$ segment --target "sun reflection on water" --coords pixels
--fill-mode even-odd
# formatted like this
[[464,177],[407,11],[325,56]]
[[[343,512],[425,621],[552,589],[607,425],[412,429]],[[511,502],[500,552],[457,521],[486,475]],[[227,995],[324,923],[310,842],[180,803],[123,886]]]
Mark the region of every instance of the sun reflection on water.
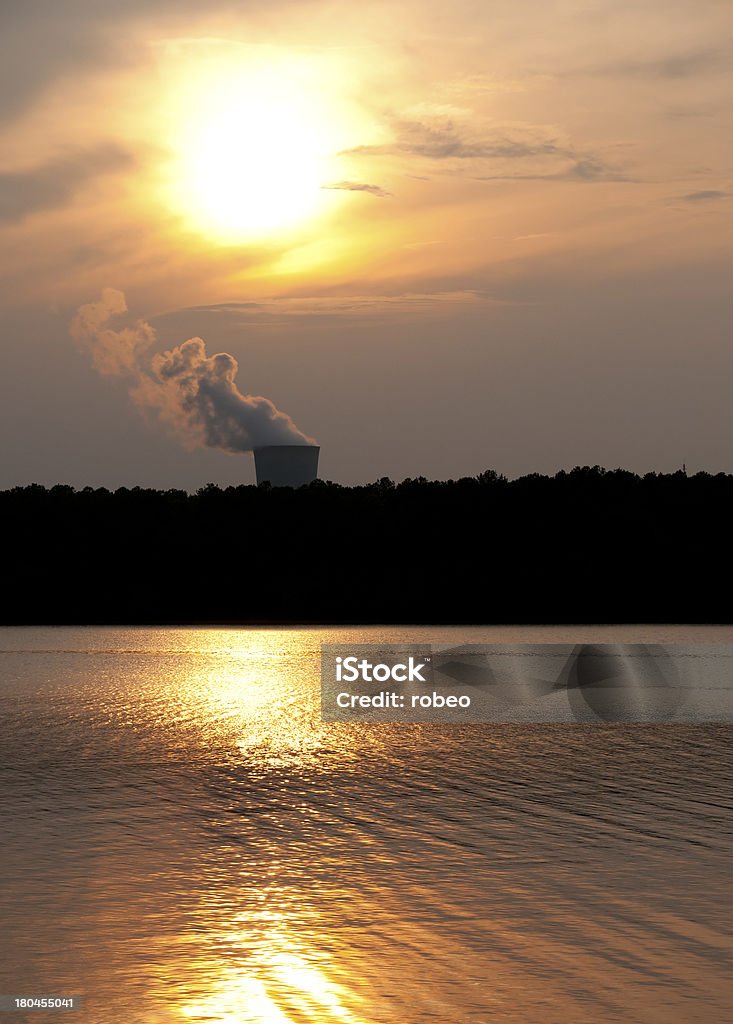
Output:
[[[360,1024],[365,1019],[345,1005],[347,994],[329,975],[329,961],[325,956],[310,948],[306,954],[281,920],[264,928],[250,954],[252,962],[245,966],[220,965],[210,973],[216,976],[209,993],[199,1000],[182,1005],[179,1014],[186,1020],[220,1022],[224,1024],[294,1024],[305,1021],[338,1022],[345,1024]],[[240,915],[243,930],[231,932],[226,938],[228,942],[243,948],[252,941],[252,929],[258,925],[256,918]],[[260,916],[264,919],[277,916],[265,913]]]
[[[179,718],[186,719],[198,733],[203,748],[228,748],[228,765],[240,762],[262,770],[311,761],[325,748],[332,747],[327,729],[320,717],[319,689],[320,641],[306,630],[289,632],[287,650],[283,649],[282,634],[269,630],[254,631],[207,631],[205,646],[216,653],[214,662],[208,661],[205,669],[191,657],[183,657],[174,686],[167,693],[168,702],[177,706]],[[342,755],[344,742],[349,746],[348,729],[337,730]]]
[[294,630],[284,651],[283,635],[265,630],[242,632],[207,631],[205,647],[217,653],[203,665],[190,655],[181,660],[179,674],[167,693],[168,704],[176,704],[196,734],[202,759],[215,765],[215,783],[224,811],[210,820],[219,837],[231,837],[230,867],[243,874],[232,904],[231,877],[220,876],[217,864],[206,867],[209,889],[202,911],[210,950],[195,966],[196,987],[182,990],[176,980],[175,1012],[179,1019],[227,1024],[300,1024],[307,1021],[361,1024],[360,996],[352,983],[339,983],[339,966],[334,964],[317,919],[304,931],[304,918],[313,918],[312,892],[293,889],[291,874],[303,857],[301,829],[285,843],[278,840],[283,785],[290,787],[291,814],[303,814],[305,796],[300,790],[314,774],[343,769],[351,759],[354,740],[345,729],[337,744],[320,719],[318,698],[319,638]]

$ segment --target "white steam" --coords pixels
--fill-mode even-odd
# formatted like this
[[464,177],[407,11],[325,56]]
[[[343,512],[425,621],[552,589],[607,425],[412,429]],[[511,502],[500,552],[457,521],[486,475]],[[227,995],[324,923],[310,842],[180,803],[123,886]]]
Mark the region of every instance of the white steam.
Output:
[[141,411],[152,411],[187,444],[212,447],[235,453],[250,451],[253,447],[314,443],[266,397],[242,394],[235,383],[238,361],[226,352],[207,356],[205,343],[200,337],[191,338],[172,350],[156,354],[151,351],[158,336],[152,326],[140,319],[131,327],[114,330],[108,326],[112,318],[127,312],[124,293],[111,288],[104,288],[100,301],[80,307],[70,326],[70,332],[79,347],[91,354],[95,368],[103,375],[125,378],[132,400]]

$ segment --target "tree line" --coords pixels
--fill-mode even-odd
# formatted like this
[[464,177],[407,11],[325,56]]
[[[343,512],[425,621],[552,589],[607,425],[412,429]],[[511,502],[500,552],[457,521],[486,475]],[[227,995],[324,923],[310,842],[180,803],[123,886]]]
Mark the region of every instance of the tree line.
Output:
[[417,477],[396,483],[386,478],[354,488],[321,481],[297,489],[209,484],[192,494],[179,490],[81,488],[32,485],[0,491],[0,515],[5,543],[0,620],[4,624],[203,623],[547,623],[730,622],[729,586],[732,567],[733,475],[636,473],[593,466],[547,476],[533,474],[510,480],[490,470],[473,477],[439,482]]

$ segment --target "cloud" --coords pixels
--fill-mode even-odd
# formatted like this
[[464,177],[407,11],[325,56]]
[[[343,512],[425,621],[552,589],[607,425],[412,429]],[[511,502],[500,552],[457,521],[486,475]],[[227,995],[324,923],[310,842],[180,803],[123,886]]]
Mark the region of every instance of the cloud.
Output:
[[629,182],[633,180],[617,169],[605,164],[596,158],[584,157],[574,160],[569,166],[557,171],[549,171],[545,173],[511,173],[479,176],[474,179],[480,181],[553,181],[566,182],[570,181],[591,182]]
[[620,171],[593,157],[581,157],[563,173],[558,174],[559,180],[604,181],[626,181],[630,180]]
[[61,157],[31,169],[0,173],[0,223],[17,222],[38,211],[64,206],[83,186],[99,175],[114,173],[132,166],[134,162],[132,155],[121,148],[113,145],[107,145],[90,152],[76,153],[70,156]]
[[713,201],[727,199],[731,197],[731,193],[726,191],[718,190],[701,190],[676,197],[679,199],[691,203]]
[[531,138],[505,133],[490,137],[473,137],[459,131],[452,122],[436,125],[416,121],[406,122],[397,122],[395,142],[388,144],[363,146],[347,151],[348,155],[379,156],[394,154],[440,161],[482,161],[507,165],[507,169],[491,174],[477,176],[475,180],[489,181],[510,180],[578,181],[588,182],[629,180],[621,171],[591,154],[578,153],[571,146],[563,145],[553,138]]
[[325,190],[341,190],[361,192],[365,192],[380,198],[392,197],[392,193],[389,192],[377,185],[347,181],[343,181],[321,186]]
[[426,318],[433,322],[442,315],[449,317],[462,310],[495,308],[503,303],[483,288],[462,287],[462,282],[449,282],[447,287],[437,283],[434,290],[406,290],[392,293],[376,292],[372,293],[309,295],[276,298],[255,302],[235,302],[183,308],[156,315],[153,324],[167,335],[199,333],[216,337],[219,344],[237,344],[243,332],[252,327],[265,328],[281,327],[291,331],[303,325],[358,324],[368,322],[412,322]]
[[361,146],[347,151],[348,155],[377,155],[400,154],[424,157],[435,160],[454,159],[523,159],[531,157],[554,156],[566,152],[552,139],[534,141],[503,136],[487,139],[472,139],[462,137],[451,122],[438,126],[416,121],[397,123],[395,142],[391,144]]
[[562,171],[552,171],[545,174],[485,174],[475,179],[477,181],[629,181],[633,180],[614,168],[590,158],[586,158],[576,161]]
[[82,73],[96,66],[130,62],[131,52],[118,28],[120,22],[146,16],[157,18],[168,13],[197,13],[202,9],[198,0],[60,0],[24,0],[23,4],[14,2],[0,3],[0,122],[10,120],[21,114],[55,82],[71,74]]
[[709,47],[645,60],[625,60],[612,63],[592,70],[592,74],[601,75],[674,80],[675,79],[686,79],[701,75],[710,74],[729,67],[730,55],[718,48]]

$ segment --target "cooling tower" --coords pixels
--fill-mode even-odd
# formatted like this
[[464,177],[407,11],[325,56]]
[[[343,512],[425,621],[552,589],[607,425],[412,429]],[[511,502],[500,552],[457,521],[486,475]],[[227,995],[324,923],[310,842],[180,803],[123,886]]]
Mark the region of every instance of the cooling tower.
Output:
[[257,484],[269,481],[272,486],[281,486],[298,487],[316,480],[320,447],[316,445],[278,445],[254,448],[254,454]]

